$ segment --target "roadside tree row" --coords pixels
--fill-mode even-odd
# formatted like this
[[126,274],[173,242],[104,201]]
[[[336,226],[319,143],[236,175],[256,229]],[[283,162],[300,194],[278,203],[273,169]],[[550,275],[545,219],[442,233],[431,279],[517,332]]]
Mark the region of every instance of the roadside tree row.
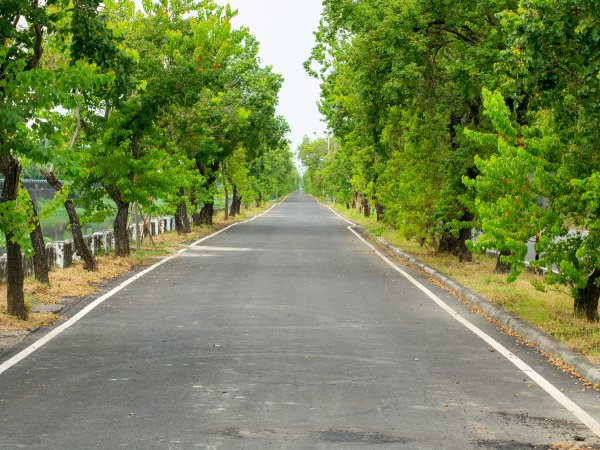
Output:
[[0,3],[0,170],[4,178],[0,209],[0,228],[6,236],[8,267],[8,313],[24,319],[22,252],[33,252],[37,279],[48,283],[47,269],[38,211],[20,182],[23,169],[39,171],[57,191],[54,206],[64,205],[68,213],[76,251],[90,271],[97,267],[81,235],[81,222],[74,204],[84,208],[86,220],[97,220],[114,213],[115,257],[129,255],[128,219],[133,203],[151,214],[175,214],[179,233],[189,232],[189,215],[196,225],[211,224],[217,187],[231,193],[232,214],[239,213],[241,204],[257,204],[295,189],[297,177],[285,135],[288,124],[275,114],[282,78],[258,59],[259,44],[246,28],[235,29],[230,23],[236,12],[207,0],[183,0],[143,1],[143,11],[136,10],[133,0],[13,0]]
[[[494,250],[499,253],[497,268],[515,278],[524,268],[527,242],[534,242],[538,257],[531,263],[535,269],[547,269],[547,282],[571,286],[575,313],[597,322],[600,291],[600,97],[600,13],[594,0],[509,0],[499,1],[385,0],[326,0],[314,50],[304,67],[323,82],[320,106],[333,137],[303,143],[300,150],[306,169],[303,182],[307,190],[375,215],[398,229],[404,236],[452,254],[464,261],[472,260],[472,251]],[[473,230],[480,231],[474,244]]]

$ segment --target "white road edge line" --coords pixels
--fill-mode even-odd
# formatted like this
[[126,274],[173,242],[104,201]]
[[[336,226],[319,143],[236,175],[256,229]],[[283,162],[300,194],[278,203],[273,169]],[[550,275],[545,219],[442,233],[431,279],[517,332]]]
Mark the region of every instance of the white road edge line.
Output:
[[453,318],[475,334],[507,359],[539,386],[544,390],[555,400],[568,411],[591,430],[596,436],[600,437],[600,423],[570,399],[557,388],[526,363],[496,340],[462,316],[427,288],[398,266],[358,233],[354,228],[357,225],[343,217],[329,206],[322,204],[340,218],[351,225],[346,228],[349,230],[390,266],[413,284]]
[[235,226],[250,222],[268,213],[275,207],[285,201],[286,197],[282,201],[275,204],[262,213],[247,220],[234,223],[220,230],[194,242],[183,249],[179,250],[175,254],[164,258],[155,264],[136,274],[126,280],[108,292],[99,297],[65,322],[52,330],[32,344],[1,364],[0,365],[0,375],[12,367],[43,346],[80,320],[98,306],[130,284],[181,254],[203,242]]

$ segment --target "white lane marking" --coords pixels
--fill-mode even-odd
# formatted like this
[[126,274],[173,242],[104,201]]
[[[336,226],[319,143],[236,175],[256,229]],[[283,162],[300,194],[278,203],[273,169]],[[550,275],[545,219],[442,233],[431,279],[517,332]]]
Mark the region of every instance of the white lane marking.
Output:
[[252,248],[238,247],[227,247],[207,246],[195,246],[194,250],[206,251],[225,252],[246,252],[259,251],[259,249]]
[[377,255],[396,271],[406,278],[452,317],[483,340],[512,363],[520,370],[544,390],[561,405],[581,422],[589,428],[596,436],[600,437],[600,423],[542,376],[526,363],[489,335],[462,316],[437,296],[406,272],[399,267],[353,229],[356,224],[344,218],[333,209],[327,205],[322,205],[329,209],[344,221],[350,224],[347,228],[365,244]]
[[326,205],[322,203],[317,200],[317,203],[327,208],[337,216],[344,221],[352,226],[356,226],[357,225],[353,222],[345,218],[328,205]]
[[280,202],[275,204],[262,213],[248,220],[232,224],[216,232],[202,238],[191,244],[187,247],[178,251],[176,254],[166,257],[150,267],[134,275],[123,282],[85,307],[80,311],[65,322],[52,330],[32,344],[1,364],[0,365],[0,375],[12,367],[43,346],[70,327],[76,323],[98,306],[130,284],[181,254],[201,243],[235,226],[252,221],[270,211],[285,200],[285,198]]

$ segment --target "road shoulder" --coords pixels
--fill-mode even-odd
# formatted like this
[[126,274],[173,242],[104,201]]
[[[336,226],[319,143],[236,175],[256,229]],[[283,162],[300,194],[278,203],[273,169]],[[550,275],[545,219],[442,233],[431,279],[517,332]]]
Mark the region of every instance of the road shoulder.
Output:
[[600,366],[593,363],[583,355],[572,350],[566,345],[547,333],[541,330],[483,296],[464,286],[448,276],[422,262],[413,256],[399,249],[382,238],[375,238],[364,228],[358,225],[353,228],[375,243],[382,249],[404,264],[417,269],[426,276],[472,307],[476,311],[509,334],[513,335],[548,356],[553,363],[594,385],[600,387]]

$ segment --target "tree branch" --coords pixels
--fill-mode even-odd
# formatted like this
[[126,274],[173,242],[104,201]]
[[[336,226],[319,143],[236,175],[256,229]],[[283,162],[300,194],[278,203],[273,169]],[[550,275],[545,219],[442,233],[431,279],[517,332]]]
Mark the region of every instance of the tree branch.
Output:
[[76,120],[76,128],[73,136],[70,143],[69,149],[72,150],[75,148],[76,142],[80,134],[82,125],[81,120],[81,107],[78,103],[77,106],[75,110]]
[[40,25],[35,25],[33,28],[35,33],[34,46],[34,53],[32,57],[28,62],[25,70],[31,70],[37,67],[40,61],[43,54],[42,41],[43,43],[43,27]]

